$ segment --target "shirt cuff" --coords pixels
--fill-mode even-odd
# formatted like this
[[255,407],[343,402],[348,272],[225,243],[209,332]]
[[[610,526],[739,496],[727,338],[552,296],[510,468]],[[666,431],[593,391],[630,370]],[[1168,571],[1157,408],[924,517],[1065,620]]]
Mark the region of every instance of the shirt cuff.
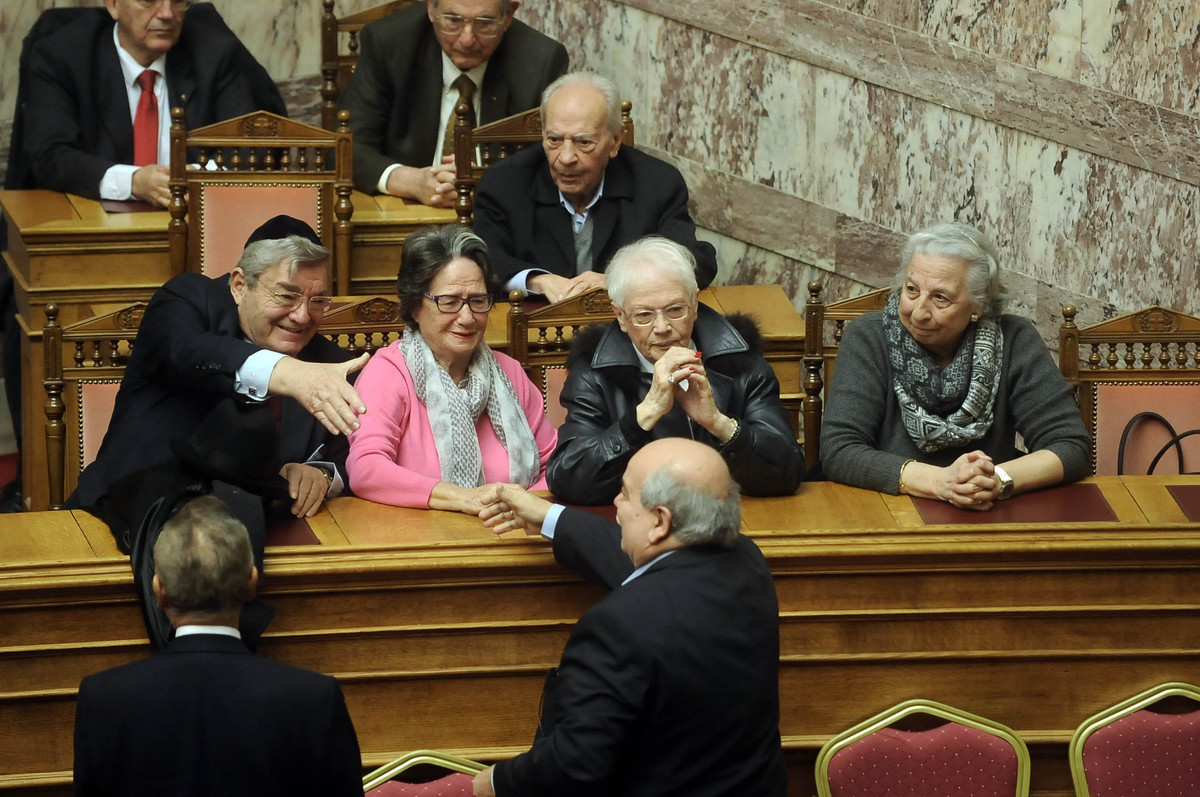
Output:
[[376,186],[378,192],[382,194],[390,194],[387,190],[387,185],[390,174],[402,165],[398,163],[394,163],[387,167],[383,172]]
[[504,288],[506,295],[513,290],[520,290],[526,294],[542,295],[529,288],[528,283],[529,278],[536,275],[550,273],[550,272],[540,269],[526,269],[519,272],[512,277],[505,283]]
[[99,195],[101,199],[125,201],[134,199],[132,192],[132,177],[139,167],[125,164],[115,164],[106,170],[99,184]]
[[546,539],[553,540],[555,535],[556,525],[565,507],[558,504],[552,504],[546,515],[542,525],[541,535]]
[[271,375],[276,364],[287,355],[264,349],[256,352],[248,357],[235,373],[234,389],[237,393],[257,401],[265,400],[268,396],[268,388]]

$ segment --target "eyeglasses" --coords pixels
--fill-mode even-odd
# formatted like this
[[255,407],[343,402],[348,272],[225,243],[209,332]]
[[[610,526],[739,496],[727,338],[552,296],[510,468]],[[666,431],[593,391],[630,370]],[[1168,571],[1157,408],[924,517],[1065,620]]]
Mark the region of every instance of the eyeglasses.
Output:
[[597,137],[588,135],[572,136],[566,136],[555,133],[544,133],[543,142],[545,148],[552,151],[560,149],[566,142],[570,141],[575,150],[582,153],[588,154],[595,151],[601,140]]
[[450,314],[459,313],[464,304],[468,306],[473,313],[484,313],[490,311],[494,304],[494,298],[489,294],[474,294],[464,297],[449,294],[441,295],[435,295],[424,293],[424,297],[433,301],[442,313]]
[[187,9],[190,4],[190,0],[135,0],[135,4],[143,10],[147,11],[158,8],[165,2],[170,7],[173,12],[178,12]]
[[476,37],[485,39],[499,37],[505,30],[505,18],[481,17],[467,18],[451,13],[443,13],[435,16],[435,21],[440,31],[446,34],[455,36],[460,35],[467,26],[471,27],[473,32]]
[[632,324],[639,327],[646,327],[654,324],[660,314],[669,321],[681,321],[691,312],[691,306],[686,304],[676,304],[662,309],[654,310],[644,309],[625,314]]
[[[291,292],[266,290],[270,303],[279,308],[291,312],[299,308],[305,301],[306,297],[301,294]],[[322,315],[329,310],[333,303],[331,296],[318,296],[307,297],[308,312],[314,315]]]

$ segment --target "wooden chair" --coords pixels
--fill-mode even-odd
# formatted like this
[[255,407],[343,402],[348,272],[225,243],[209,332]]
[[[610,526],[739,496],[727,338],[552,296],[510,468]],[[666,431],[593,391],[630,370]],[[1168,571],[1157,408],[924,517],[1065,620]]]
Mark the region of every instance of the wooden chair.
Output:
[[[819,281],[812,281],[808,286],[809,296],[805,307],[804,394],[802,409],[805,448],[806,468],[811,469],[820,462],[820,434],[824,391],[832,376],[837,352],[847,322],[865,313],[883,309],[891,293],[891,288],[887,287],[827,305],[822,302],[820,296],[823,287]],[[826,322],[832,322],[832,338],[826,343]]]
[[371,797],[471,797],[473,776],[485,768],[483,764],[450,754],[431,750],[418,750],[406,754],[378,768],[363,778],[364,793]]
[[611,322],[615,317],[607,292],[602,288],[597,288],[571,298],[528,311],[523,308],[524,295],[518,290],[510,293],[510,309],[507,317],[508,323],[509,354],[520,363],[533,382],[543,393],[547,416],[555,427],[560,426],[567,415],[559,399],[567,374],[566,365],[571,342],[581,329],[592,324]]
[[322,126],[331,131],[336,129],[338,98],[354,72],[359,55],[358,34],[365,25],[383,18],[401,9],[420,2],[422,0],[393,0],[357,13],[338,18],[334,13],[335,0],[322,0],[323,11],[321,20]]
[[[47,320],[44,327],[46,440],[50,509],[58,509],[76,486],[80,473],[95,457],[111,420],[115,399],[147,304],[138,303],[64,327],[59,322],[59,308],[50,304],[46,309]],[[335,297],[333,308],[327,313],[319,331],[339,346],[354,355],[384,347],[399,337],[405,324],[399,318],[399,303],[390,297],[366,296],[362,297]]]
[[114,312],[92,317],[64,328],[59,322],[57,305],[48,305],[43,333],[45,368],[44,382],[46,423],[45,427],[50,509],[60,509],[66,496],[74,491],[80,472],[95,458],[112,414],[115,399],[146,305],[138,302]]
[[[339,130],[331,132],[266,112],[256,112],[190,131],[183,125],[183,109],[172,108],[169,246],[173,271],[189,270],[214,275],[233,270],[249,234],[267,219],[283,212],[310,223],[333,254],[333,292],[350,293],[349,266],[351,232],[352,144],[347,112],[339,113]],[[202,168],[187,168],[190,162]]]
[[[460,104],[456,110],[454,141],[456,172],[455,186],[457,222],[464,224],[471,224],[474,192],[483,172],[488,166],[513,154],[530,145],[541,141],[542,135],[540,108],[536,108],[473,128],[470,121],[470,108],[465,104]],[[623,145],[634,147],[634,126],[631,116],[632,103],[627,100],[621,102]]]
[[1184,683],[1168,683],[1151,688],[1085,720],[1074,733],[1069,748],[1069,761],[1077,797],[1154,797],[1195,793],[1200,777],[1200,688]]
[[884,793],[892,797],[921,797],[925,795],[962,794],[977,797],[1025,797],[1029,794],[1030,758],[1026,745],[1009,727],[943,704],[925,700],[909,700],[885,711],[834,737],[821,748],[816,763],[816,784],[819,797],[865,797]]
[[[1179,432],[1200,428],[1200,318],[1154,306],[1080,329],[1075,323],[1077,308],[1064,304],[1060,340],[1060,371],[1075,391],[1083,421],[1093,438],[1092,465],[1096,475],[1112,475],[1121,470],[1145,473],[1158,451],[1171,442],[1167,424]],[[1200,435],[1184,438],[1171,454],[1163,457],[1156,472],[1164,473],[1200,470]],[[1166,425],[1149,415],[1132,424],[1139,413],[1152,413],[1160,417]],[[1121,442],[1128,428],[1130,432],[1123,448]]]

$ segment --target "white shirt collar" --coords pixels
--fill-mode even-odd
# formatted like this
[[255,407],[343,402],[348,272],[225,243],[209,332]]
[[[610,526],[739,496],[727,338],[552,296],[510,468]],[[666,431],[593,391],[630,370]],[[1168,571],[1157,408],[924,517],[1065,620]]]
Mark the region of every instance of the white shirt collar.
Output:
[[457,67],[450,58],[442,50],[442,76],[444,93],[450,91],[453,83],[460,75],[466,74],[476,86],[475,103],[477,112],[479,107],[479,98],[482,90],[483,80],[487,67],[486,61],[478,66],[465,72]]
[[229,636],[240,640],[241,636],[239,630],[228,626],[218,625],[207,625],[189,624],[178,627],[175,632],[175,638],[186,636],[201,634],[213,634]]
[[653,559],[634,570],[621,584],[621,587],[629,583],[644,573],[656,563],[675,552],[679,549],[671,549],[657,556]]

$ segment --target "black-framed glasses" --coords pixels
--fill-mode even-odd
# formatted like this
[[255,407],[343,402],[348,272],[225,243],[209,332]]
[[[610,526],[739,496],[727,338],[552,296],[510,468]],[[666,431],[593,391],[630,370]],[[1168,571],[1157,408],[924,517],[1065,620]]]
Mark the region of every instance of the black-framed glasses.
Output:
[[676,304],[656,310],[640,309],[626,315],[633,325],[640,327],[646,327],[654,324],[660,314],[670,321],[681,321],[690,313],[691,306],[687,304]]
[[[305,301],[305,295],[284,291],[274,291],[267,289],[266,292],[270,303],[279,308],[292,312],[301,306]],[[315,315],[322,315],[331,308],[333,301],[332,297],[319,295],[307,298],[308,311]]]
[[435,295],[428,293],[423,293],[424,297],[433,301],[441,313],[451,314],[458,313],[465,304],[475,313],[485,313],[491,310],[494,305],[494,298],[489,294],[472,294],[466,297],[449,294]]
[[495,38],[504,32],[504,18],[482,17],[467,18],[454,13],[442,13],[436,15],[434,19],[440,31],[446,34],[455,36],[460,35],[467,26],[471,27],[475,36],[479,38]]
[[553,150],[559,150],[567,142],[571,142],[575,150],[582,153],[589,154],[595,151],[600,142],[600,137],[591,135],[566,136],[556,133],[548,132],[543,134],[543,142],[546,149]]

